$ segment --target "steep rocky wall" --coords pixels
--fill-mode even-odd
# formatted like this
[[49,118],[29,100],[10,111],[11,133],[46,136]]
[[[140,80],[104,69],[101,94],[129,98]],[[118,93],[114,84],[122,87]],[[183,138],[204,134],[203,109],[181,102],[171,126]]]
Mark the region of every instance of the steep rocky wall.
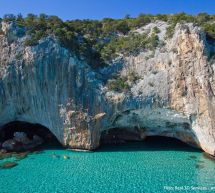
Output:
[[51,37],[41,40],[38,46],[32,47],[27,47],[23,46],[25,37],[15,38],[19,30],[12,23],[11,25],[3,24],[2,30],[8,35],[0,36],[0,67],[1,65],[0,76],[1,79],[0,84],[0,124],[3,125],[11,121],[26,121],[32,123],[39,123],[47,127],[54,133],[61,143],[65,145],[76,146],[80,148],[92,148],[99,145],[92,140],[89,120],[93,119],[93,116],[100,112],[100,105],[97,81],[95,77],[95,73],[83,62],[79,61],[74,57],[65,49],[60,46],[58,42]]
[[[139,134],[142,140],[145,136],[156,135],[174,137],[192,145],[200,147],[211,155],[215,155],[214,100],[214,64],[208,61],[210,48],[201,29],[190,24],[177,25],[172,39],[165,39],[161,31],[160,38],[165,44],[157,48],[154,52],[148,51],[143,52],[138,55],[118,59],[107,67],[97,71],[93,70],[83,61],[78,60],[74,55],[60,45],[58,41],[51,36],[40,41],[37,46],[29,47],[24,46],[24,41],[26,37],[21,34],[22,30],[13,24],[2,23],[2,29],[5,35],[0,35],[0,126],[12,121],[26,121],[32,123],[38,123],[45,126],[51,130],[62,144],[73,148],[94,149],[99,146],[101,132],[113,128],[123,128]],[[139,80],[132,84],[129,91],[114,92],[108,89],[104,80],[110,79],[112,74],[117,73],[125,76],[131,71],[139,74]],[[158,27],[163,28],[166,24],[159,23]]]

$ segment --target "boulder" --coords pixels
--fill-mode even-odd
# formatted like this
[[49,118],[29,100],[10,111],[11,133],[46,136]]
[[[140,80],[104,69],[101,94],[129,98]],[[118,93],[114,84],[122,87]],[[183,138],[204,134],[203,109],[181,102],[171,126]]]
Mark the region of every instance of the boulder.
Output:
[[37,135],[34,135],[33,137],[33,141],[35,144],[36,145],[40,145],[44,142],[42,138]]
[[15,132],[14,135],[13,139],[9,139],[4,142],[3,141],[2,148],[3,148],[8,151],[22,151],[31,150],[40,145],[43,143],[43,139],[40,137],[36,135],[34,135],[32,140],[31,140],[28,138],[26,133],[22,132]]
[[17,141],[13,139],[8,139],[10,140],[6,140],[2,145],[2,149],[3,148],[8,151],[17,151],[21,150],[21,146]]
[[28,138],[26,133],[24,132],[15,132],[14,135],[14,139],[13,137],[14,140],[23,144],[29,144],[30,143],[30,139]]

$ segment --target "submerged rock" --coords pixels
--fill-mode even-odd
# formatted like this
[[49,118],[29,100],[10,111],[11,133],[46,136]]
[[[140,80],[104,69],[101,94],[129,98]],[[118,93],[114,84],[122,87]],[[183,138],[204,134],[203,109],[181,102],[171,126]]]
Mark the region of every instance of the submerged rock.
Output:
[[81,149],[75,149],[71,148],[73,149],[67,149],[68,151],[77,152],[81,152],[94,153],[94,151],[93,150]]
[[193,155],[189,156],[191,159],[197,159],[197,157]]
[[3,159],[11,157],[11,154],[7,153],[6,150],[1,150],[0,153],[0,160],[4,160]]
[[19,153],[15,155],[15,157],[17,160],[21,160],[27,158],[28,154],[28,152],[23,152],[25,153]]
[[42,151],[34,151],[30,152],[30,154],[40,154],[44,152]]
[[5,162],[1,164],[0,167],[3,169],[9,169],[14,167],[18,165],[18,163],[14,162]]
[[213,156],[209,154],[204,152],[203,154],[204,158],[208,159],[214,162],[215,164],[215,156]]
[[201,164],[196,164],[196,168],[199,169],[203,169],[205,166]]
[[60,156],[55,154],[56,153],[52,153],[51,156],[54,158],[60,158]]

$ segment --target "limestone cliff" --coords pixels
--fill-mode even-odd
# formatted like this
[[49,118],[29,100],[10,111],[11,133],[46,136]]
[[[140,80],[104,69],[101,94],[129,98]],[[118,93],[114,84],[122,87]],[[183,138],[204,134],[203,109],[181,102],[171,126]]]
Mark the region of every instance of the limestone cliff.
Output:
[[[31,123],[38,123],[50,129],[62,144],[73,148],[94,149],[99,146],[101,133],[112,128],[125,129],[137,134],[142,140],[146,136],[158,135],[177,138],[187,143],[201,148],[210,155],[215,155],[215,99],[214,95],[215,83],[214,69],[215,63],[208,57],[213,48],[213,43],[206,41],[205,33],[200,28],[190,24],[177,24],[172,39],[166,39],[164,35],[167,24],[163,22],[157,22],[146,26],[137,32],[150,31],[153,25],[161,29],[158,35],[163,44],[152,51],[142,52],[136,56],[123,56],[115,60],[106,67],[96,70],[91,68],[84,60],[80,60],[59,44],[58,40],[51,36],[40,40],[38,45],[29,47],[23,44],[26,37],[23,33],[24,29],[20,28],[13,23],[1,23],[2,34],[0,36],[0,126],[13,121],[25,121]],[[128,76],[131,72],[137,74],[138,80],[129,83],[129,90],[111,91],[107,86],[108,80],[113,79],[115,73],[119,76]]]

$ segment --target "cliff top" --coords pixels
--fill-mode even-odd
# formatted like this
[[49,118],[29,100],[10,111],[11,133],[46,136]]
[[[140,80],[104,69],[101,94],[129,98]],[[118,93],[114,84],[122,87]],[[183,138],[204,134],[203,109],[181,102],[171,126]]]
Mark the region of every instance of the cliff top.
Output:
[[81,59],[87,59],[88,63],[95,67],[103,66],[116,57],[122,55],[136,55],[140,52],[146,50],[154,50],[158,46],[162,47],[166,40],[170,39],[174,35],[175,27],[178,23],[193,23],[195,25],[199,26],[205,31],[207,39],[211,40],[215,39],[215,15],[209,15],[205,13],[201,13],[195,16],[182,13],[179,14],[167,15],[163,14],[155,15],[150,15],[142,14],[135,18],[132,18],[128,16],[122,19],[116,19],[106,18],[102,20],[73,20],[63,21],[56,16],[49,16],[42,14],[38,16],[31,14],[24,18],[20,15],[15,16],[10,14],[4,16],[4,18],[0,20],[2,24],[2,30],[0,27],[0,35],[5,33],[4,27],[3,23],[10,23],[11,27],[16,26],[16,35],[20,37],[26,35],[25,42],[25,46],[34,46],[38,44],[39,40],[48,36],[53,35],[58,38],[63,46],[73,51],[73,53]]

